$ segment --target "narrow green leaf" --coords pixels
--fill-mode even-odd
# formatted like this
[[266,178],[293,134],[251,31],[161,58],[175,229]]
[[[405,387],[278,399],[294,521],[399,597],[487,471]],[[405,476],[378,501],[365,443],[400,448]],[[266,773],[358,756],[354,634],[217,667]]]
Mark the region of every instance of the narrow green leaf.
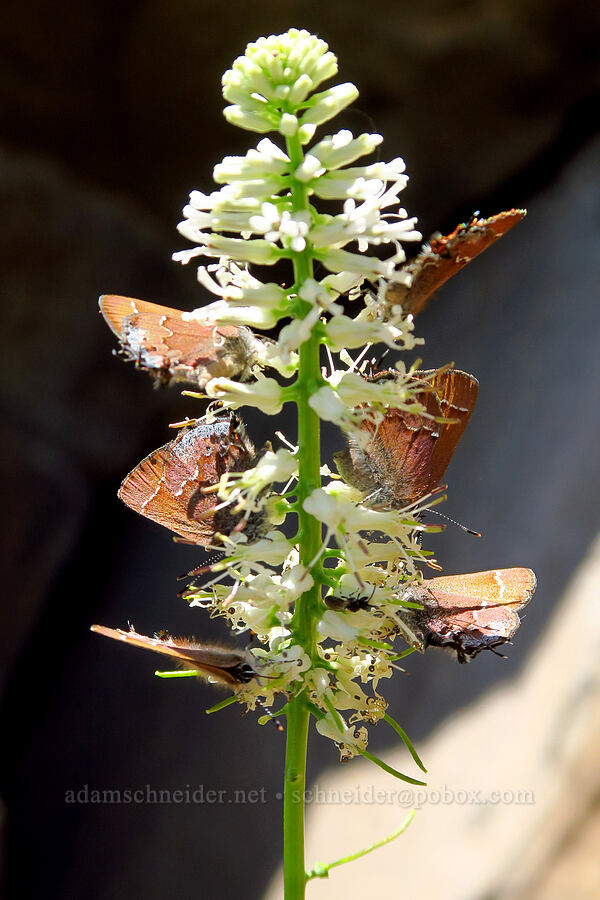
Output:
[[412,743],[403,729],[387,712],[384,716],[384,720],[395,730],[402,740],[415,762],[422,771],[426,773],[427,770],[418,755]]
[[211,714],[217,712],[226,707],[238,701],[235,695],[233,695],[218,703],[206,710],[206,714]]
[[194,670],[175,670],[171,671],[155,671],[155,676],[162,678],[194,677],[197,677],[198,672]]
[[417,651],[415,647],[410,647],[405,650],[391,657],[390,656],[390,661],[396,661],[404,658]]
[[364,757],[378,766],[388,773],[401,780],[414,785],[421,786],[426,786],[426,782],[414,779],[401,773],[378,758],[366,750],[359,750],[358,752]]

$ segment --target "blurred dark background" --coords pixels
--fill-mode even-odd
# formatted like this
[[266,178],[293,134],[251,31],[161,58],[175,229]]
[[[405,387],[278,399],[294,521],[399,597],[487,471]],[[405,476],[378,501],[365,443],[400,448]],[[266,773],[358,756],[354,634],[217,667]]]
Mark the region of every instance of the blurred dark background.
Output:
[[[2,463],[4,472],[2,646],[4,881],[6,896],[78,898],[259,897],[280,856],[282,736],[232,707],[208,719],[203,710],[218,698],[208,686],[154,679],[155,661],[89,634],[91,623],[224,637],[222,627],[178,598],[176,576],[199,562],[196,550],[172,544],[167,533],[125,509],[115,496],[120,480],[141,457],[167,439],[167,422],[197,413],[198,406],[175,391],[154,391],[148,378],[110,355],[115,341],[97,314],[96,296],[109,291],[190,309],[205,302],[192,269],[170,263],[170,253],[186,245],[174,230],[190,189],[210,189],[212,167],[224,154],[244,152],[257,136],[230,128],[221,116],[220,76],[251,39],[298,25],[324,37],[340,60],[340,80],[356,82],[362,95],[343,124],[384,134],[383,159],[404,156],[411,181],[403,200],[426,236],[438,229],[447,232],[478,209],[486,216],[513,206],[528,206],[529,217],[444,288],[417,322],[427,367],[452,361],[481,379],[478,407],[448,475],[451,492],[445,512],[484,533],[481,541],[451,529],[434,541],[447,573],[515,565],[532,565],[539,577],[538,591],[506,662],[488,654],[463,668],[441,653],[410,660],[409,674],[384,687],[392,711],[417,742],[453,710],[522,667],[564,585],[598,530],[599,253],[598,7],[555,0],[497,0],[349,3],[195,3],[190,0],[94,0],[61,8],[47,2],[6,0],[0,13],[2,42],[0,90],[0,189],[2,200]],[[68,804],[65,795],[93,789],[262,789],[267,802],[254,804]],[[310,778],[337,760],[334,745],[312,736]],[[247,414],[248,429],[259,442],[270,425],[258,415]],[[385,752],[394,735],[371,730],[373,752]],[[294,422],[280,423],[293,440]],[[328,431],[331,452],[341,441]]]

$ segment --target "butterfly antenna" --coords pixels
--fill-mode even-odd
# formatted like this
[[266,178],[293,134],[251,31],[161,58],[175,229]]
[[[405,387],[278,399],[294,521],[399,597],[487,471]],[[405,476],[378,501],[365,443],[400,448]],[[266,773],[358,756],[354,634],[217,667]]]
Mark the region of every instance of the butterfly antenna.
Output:
[[257,705],[259,705],[263,711],[267,714],[273,723],[279,733],[284,731],[282,723],[260,699],[256,698]]
[[201,575],[211,573],[211,566],[216,562],[223,558],[223,552],[216,552],[211,555],[201,567],[194,568],[186,573],[176,576],[176,581],[181,581]]
[[432,507],[427,511],[435,514],[440,517],[445,519],[459,528],[465,532],[481,538],[482,534],[464,525],[448,516],[440,512]]
[[[256,703],[269,717],[278,731],[283,733],[284,729],[280,720],[275,716],[273,714],[269,707],[261,701],[259,697],[256,697]],[[262,674],[257,674],[258,679],[267,679],[278,677],[276,676],[270,676]],[[255,637],[255,633],[251,632],[252,637]]]

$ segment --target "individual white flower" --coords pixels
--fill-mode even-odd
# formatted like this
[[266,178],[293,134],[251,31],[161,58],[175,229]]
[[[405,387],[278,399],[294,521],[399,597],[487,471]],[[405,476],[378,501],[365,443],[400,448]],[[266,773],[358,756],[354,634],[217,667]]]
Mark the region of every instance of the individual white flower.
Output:
[[264,510],[270,522],[275,526],[279,526],[284,523],[290,511],[290,505],[286,499],[277,494],[271,494],[264,502]]
[[224,300],[211,303],[197,310],[183,314],[187,321],[197,321],[214,325],[223,325],[228,324],[245,325],[256,328],[269,329],[275,326],[281,317],[287,313],[278,306],[268,303],[252,305],[243,305],[231,304]]
[[328,421],[341,425],[342,421],[347,423],[348,410],[334,389],[328,385],[324,385],[311,395],[308,403],[317,414],[321,420]]
[[331,680],[329,673],[321,668],[315,668],[307,676],[306,681],[309,688],[319,700],[329,691]]
[[277,530],[269,531],[264,537],[250,543],[246,542],[244,534],[235,534],[236,541],[230,536],[225,539],[225,551],[227,556],[212,565],[211,569],[216,572],[241,564],[251,565],[256,562],[272,566],[282,565],[290,550],[290,543],[283,533]]
[[285,571],[281,578],[281,586],[290,602],[294,601],[306,591],[310,589],[314,586],[314,580],[311,574],[301,565],[298,564]]
[[334,741],[340,749],[340,756],[342,760],[347,760],[365,750],[368,742],[367,728],[358,728],[347,725],[339,714],[334,717],[330,712],[316,722],[316,729],[321,735]]
[[[310,182],[309,185],[316,195],[324,199],[342,199],[351,198],[371,201],[373,198],[377,198],[377,208],[381,209],[397,203],[397,195],[406,186],[408,179],[404,173],[404,162],[400,158],[389,163],[380,162],[365,166],[349,167],[328,172]],[[386,182],[392,182],[392,186],[386,190]]]
[[395,253],[385,261],[358,253],[354,253],[338,248],[328,248],[315,251],[315,257],[330,271],[335,273],[350,272],[371,280],[375,280],[381,277],[389,279],[398,263],[403,262],[406,257],[401,247],[397,244]]
[[263,104],[257,102],[255,110],[235,105],[227,106],[223,111],[224,116],[229,123],[244,129],[260,133],[266,133],[275,130],[279,121],[280,116],[274,116],[272,112]]
[[380,179],[372,178],[366,178],[361,175],[352,174],[350,170],[340,169],[331,173],[327,172],[315,178],[309,184],[310,189],[318,198],[326,200],[345,200],[349,198],[357,200],[364,200],[379,196],[384,188],[384,184]]
[[[189,239],[203,245],[188,251],[181,251],[173,254],[173,260],[186,264],[191,259],[197,256],[219,257],[228,256],[235,260],[262,265],[272,265],[280,259],[280,254],[271,242],[264,240],[246,240],[225,237],[219,234],[190,231]],[[178,228],[181,232],[188,231],[187,227]]]
[[281,411],[285,398],[284,389],[272,378],[259,377],[253,384],[246,384],[223,378],[211,379],[206,386],[206,395],[214,399],[219,399],[225,409],[236,409],[243,405],[254,406],[269,415],[274,415]]
[[285,627],[273,627],[269,633],[269,647],[273,654],[281,653],[285,648],[290,646],[291,642],[291,634],[289,628]]
[[287,173],[289,169],[289,158],[271,139],[265,138],[260,141],[255,149],[250,149],[245,156],[226,156],[222,162],[215,166],[213,172],[213,177],[216,183],[225,183],[237,180],[254,180],[258,175],[281,176]]
[[[250,319],[255,326],[262,321],[271,323],[261,327],[272,327],[283,316],[290,313],[290,293],[274,282],[264,283],[251,275],[247,268],[239,266],[231,260],[221,260],[216,264],[198,267],[198,281],[212,293],[221,297],[223,302],[210,304],[188,313],[183,313],[184,320],[195,320],[224,324],[223,319],[231,321],[231,317],[242,317]],[[239,314],[231,310],[237,306],[245,311]]]
[[374,690],[377,690],[377,682],[382,678],[391,678],[393,670],[385,652],[370,651],[366,652],[359,651],[351,655],[342,654],[343,647],[336,647],[339,661],[337,672],[338,681],[350,692],[356,685],[350,683],[359,679],[363,684],[372,683]]
[[367,445],[370,439],[369,433],[360,430],[362,424],[368,419],[376,427],[384,415],[376,410],[372,410],[367,407],[361,408],[348,407],[334,388],[327,384],[321,387],[310,396],[309,404],[321,420],[333,422],[345,430],[352,430],[353,436],[359,445]]
[[329,290],[334,292],[334,295],[348,295],[349,299],[354,299],[354,295],[358,294],[358,290],[364,282],[364,276],[356,273],[343,271],[335,274],[330,274],[321,280],[320,284]]
[[264,359],[264,365],[272,368],[279,372],[282,376],[290,378],[297,370],[299,363],[299,359],[297,354],[293,352],[288,353],[284,358],[277,343],[273,342],[272,344],[263,344],[264,352],[264,357],[260,354],[259,363]]
[[[303,674],[311,668],[311,661],[303,649],[297,644],[290,644],[289,639],[286,641],[281,640],[277,642],[271,636],[271,642],[273,645],[273,652],[269,655],[270,673],[276,674],[279,672],[284,678],[286,683],[291,683],[302,678]],[[277,629],[271,629],[272,636]]]
[[296,168],[293,174],[295,179],[305,183],[311,181],[316,177],[322,175],[326,170],[318,158],[311,152],[306,154],[301,165]]
[[348,165],[362,156],[372,153],[384,140],[380,134],[361,134],[355,140],[349,130],[341,130],[335,134],[324,138],[311,148],[310,155],[314,158],[327,170],[333,170]]
[[358,97],[358,90],[352,83],[344,83],[333,87],[319,94],[311,96],[311,104],[304,114],[300,117],[300,125],[312,124],[319,125],[335,116]]
[[249,507],[253,508],[257,500],[270,484],[281,482],[285,482],[293,475],[297,474],[298,462],[296,457],[286,449],[280,449],[275,452],[268,450],[261,456],[253,468],[240,472],[234,472],[230,471],[223,474],[220,479],[218,495],[220,499],[230,501],[236,510]]
[[368,343],[383,343],[392,348],[396,348],[400,342],[404,350],[414,349],[415,343],[412,318],[403,320],[403,327],[394,324],[375,321],[369,321],[362,313],[353,319],[344,315],[334,317],[325,325],[325,333],[328,339],[327,343],[333,351],[339,351],[345,348],[352,349],[361,347]]
[[326,286],[312,278],[306,278],[300,288],[299,295],[303,300],[321,308],[325,309],[331,304],[332,300],[331,293]]
[[[404,577],[413,572],[416,564],[427,565],[431,554],[423,550],[417,536],[423,531],[430,530],[415,519],[412,529],[408,530],[401,549],[396,541],[381,542],[377,541],[367,541],[363,536],[346,534],[345,537],[347,558],[352,561],[354,572],[368,582],[372,575],[374,564],[387,563],[392,565],[407,573]],[[407,559],[411,560],[410,564],[405,563]]]
[[291,113],[284,113],[281,116],[278,127],[278,132],[285,137],[291,137],[296,135],[299,130],[299,122],[297,116]]
[[305,342],[310,339],[314,326],[321,316],[321,310],[317,307],[313,307],[303,319],[295,318],[288,324],[281,329],[277,344],[280,357],[284,362],[291,360],[291,353],[296,350]]
[[[262,606],[253,599],[247,602],[237,599],[227,607],[226,613],[230,628],[240,635],[249,630],[262,638],[273,625],[273,621],[281,621],[281,613],[276,605]],[[290,617],[288,613],[288,623]]]
[[375,381],[368,381],[355,372],[346,372],[341,377],[337,386],[337,392],[343,402],[348,406],[357,406],[361,404],[376,404],[397,409],[402,409],[408,412],[423,415],[426,411],[423,406],[416,398],[423,391],[424,385],[417,378],[403,378],[400,372],[397,378],[382,379]]
[[335,531],[354,533],[362,531],[381,531],[390,537],[407,538],[415,523],[412,516],[403,517],[402,510],[377,510],[348,502],[333,492],[338,482],[332,482],[327,487],[314,490],[303,502],[303,509]]
[[317,630],[321,637],[347,642],[353,642],[361,631],[360,626],[357,627],[357,622],[353,621],[353,617],[340,615],[332,610],[325,610],[317,624]]

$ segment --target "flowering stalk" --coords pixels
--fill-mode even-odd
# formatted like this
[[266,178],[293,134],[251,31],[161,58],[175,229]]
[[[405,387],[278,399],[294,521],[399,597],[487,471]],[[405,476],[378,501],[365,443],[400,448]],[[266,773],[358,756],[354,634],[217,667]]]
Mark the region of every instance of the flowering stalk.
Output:
[[[414,559],[426,559],[415,532],[424,529],[411,510],[405,518],[359,506],[360,495],[334,479],[322,489],[320,441],[320,418],[356,431],[366,417],[378,422],[387,406],[422,411],[410,375],[399,370],[392,383],[373,385],[356,372],[333,371],[326,377],[319,366],[322,343],[336,351],[380,340],[392,347],[410,348],[415,345],[411,318],[386,321],[366,311],[352,320],[335,301],[342,292],[359,288],[365,279],[393,278],[404,257],[399,241],[420,239],[412,220],[398,207],[386,219],[380,210],[396,206],[398,193],[407,182],[402,161],[349,166],[381,143],[381,136],[337,132],[304,151],[317,128],[358,96],[353,84],[338,85],[315,95],[314,88],[337,71],[336,60],[324,42],[293,28],[288,34],[258,40],[223,78],[224,96],[233,104],[224,111],[228,121],[257,132],[277,131],[285,140],[285,152],[265,138],[243,158],[228,158],[215,168],[215,180],[225,186],[208,196],[193,191],[180,232],[201,246],[175,255],[182,263],[200,255],[218,258],[218,264],[199,269],[199,280],[221,298],[189,316],[204,322],[271,328],[283,317],[290,317],[267,364],[296,379],[286,388],[264,375],[250,387],[227,379],[213,379],[205,392],[232,410],[247,402],[272,415],[287,401],[296,402],[298,418],[297,485],[292,500],[275,503],[280,520],[290,513],[297,514],[298,531],[290,541],[290,558],[299,572],[294,597],[280,598],[275,618],[277,635],[262,632],[273,650],[299,654],[303,671],[300,683],[288,685],[284,813],[284,862],[285,898],[304,897],[304,792],[308,728],[311,711],[317,718],[317,729],[337,742],[345,758],[361,753],[377,761],[366,750],[366,728],[348,725],[339,711],[355,709],[352,719],[375,722],[386,714],[382,697],[367,697],[353,680],[372,681],[391,675],[391,645],[384,640],[400,630],[395,614],[402,605],[400,586],[415,575]],[[322,590],[343,596],[368,584],[381,594],[377,615],[346,622],[345,614],[324,608]],[[190,592],[189,599],[229,614],[247,590],[248,572],[234,571],[235,552],[222,566],[238,581],[224,600],[219,588]],[[248,263],[270,265],[284,257],[293,263],[293,284],[289,290],[260,282],[248,273]],[[222,478],[219,498],[244,508],[239,479]],[[319,213],[310,201],[315,197],[344,200],[343,213],[333,216]],[[390,535],[394,549],[380,543],[372,551],[360,532],[374,527]],[[384,260],[364,254],[370,245],[391,244],[394,252]],[[236,626],[256,628],[256,612],[240,615]],[[263,584],[270,579],[255,551],[252,563]],[[332,273],[318,282],[314,278],[315,262]],[[342,643],[326,650],[322,642],[342,636]],[[394,571],[393,587],[377,586]],[[248,498],[252,473],[243,473]],[[268,701],[275,692],[258,688]],[[222,232],[239,233],[242,239],[222,236]],[[334,536],[337,547],[327,549]],[[385,569],[375,563],[386,559]]]
[[[309,721],[314,716],[318,733],[337,744],[342,761],[360,754],[392,775],[415,785],[424,782],[399,772],[369,752],[367,725],[384,721],[399,735],[419,769],[426,771],[403,729],[389,714],[378,683],[392,675],[397,660],[436,641],[454,647],[461,661],[509,639],[519,623],[516,613],[508,612],[478,637],[472,628],[437,620],[435,594],[422,581],[422,567],[440,568],[422,542],[424,533],[440,529],[423,524],[422,513],[443,499],[437,486],[471,412],[478,382],[463,372],[419,372],[402,366],[368,375],[347,350],[381,342],[394,349],[411,350],[420,342],[399,305],[384,302],[387,283],[408,284],[401,243],[421,238],[397,199],[407,180],[403,160],[356,165],[381,144],[382,136],[338,131],[311,144],[317,128],[354,100],[358,90],[350,84],[315,90],[338,71],[336,60],[324,42],[302,30],[257,40],[222,78],[228,121],[258,133],[274,132],[286,148],[265,137],[243,157],[228,157],[213,170],[219,189],[208,195],[193,190],[178,230],[196,245],[174,255],[182,264],[203,256],[213,261],[197,270],[199,281],[219,299],[188,314],[112,296],[104,307],[131,311],[122,321],[127,337],[145,354],[143,362],[185,375],[198,373],[191,396],[212,397],[207,416],[141,462],[121,485],[120,497],[136,511],[164,525],[188,541],[224,551],[224,557],[209,566],[210,581],[183,594],[189,602],[225,619],[236,634],[252,630],[263,646],[244,652],[96,627],[99,632],[179,660],[189,672],[160,672],[161,677],[194,673],[233,687],[234,694],[208,712],[238,701],[251,710],[286,698],[277,715],[287,718],[284,808],[284,875],[286,900],[304,898],[306,881],[385,843],[305,873],[304,859],[304,789]],[[500,606],[527,602],[536,582],[530,570],[517,569],[438,579],[448,597],[463,591],[473,611],[473,597],[500,596]],[[275,416],[286,402],[297,407],[298,446],[274,450],[269,443],[257,455],[234,411],[247,404]],[[407,450],[417,441],[412,478],[401,465],[385,483],[372,454],[392,426],[391,446],[382,452],[384,469],[403,434]],[[337,423],[348,436],[348,449],[335,456],[342,479],[321,463],[320,420]],[[271,266],[283,259],[292,264],[291,286],[261,281],[250,272],[250,265]],[[335,215],[319,212],[314,199],[342,200],[342,211]],[[353,317],[345,313],[340,297],[363,298],[365,306]],[[249,329],[274,329],[285,319],[276,342],[257,337]],[[209,376],[226,361],[226,370],[255,381]],[[293,516],[296,531],[291,538],[278,528]],[[328,354],[329,370],[321,368],[321,346]],[[382,256],[368,255],[371,247],[384,248]],[[332,354],[336,352],[343,367],[336,370]],[[396,650],[396,636],[408,646]],[[379,281],[375,295],[367,287]]]

